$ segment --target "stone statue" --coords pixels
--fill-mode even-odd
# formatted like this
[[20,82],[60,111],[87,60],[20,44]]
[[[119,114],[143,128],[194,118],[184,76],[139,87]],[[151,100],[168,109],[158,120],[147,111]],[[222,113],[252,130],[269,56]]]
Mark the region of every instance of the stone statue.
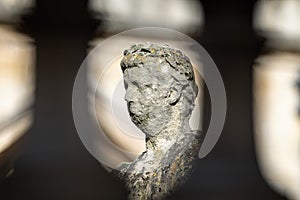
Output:
[[204,137],[202,133],[198,131],[192,131],[189,125],[189,120],[194,106],[194,102],[198,92],[198,88],[195,82],[193,68],[189,59],[179,50],[166,45],[150,44],[144,45],[134,45],[129,49],[124,51],[124,56],[121,62],[121,66],[124,76],[124,80],[126,91],[125,101],[127,101],[129,113],[132,121],[136,126],[146,134],[146,151],[143,153],[131,163],[124,163],[112,172],[125,181],[129,192],[129,199],[160,199],[168,197],[176,187],[182,183],[187,177],[190,171],[192,162],[197,156]]

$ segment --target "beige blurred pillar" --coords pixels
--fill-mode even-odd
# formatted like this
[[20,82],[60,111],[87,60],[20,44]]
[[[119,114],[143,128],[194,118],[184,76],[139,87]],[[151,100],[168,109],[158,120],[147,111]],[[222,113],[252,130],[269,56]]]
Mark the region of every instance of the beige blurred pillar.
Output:
[[254,122],[256,151],[258,160],[262,174],[272,188],[291,199],[300,200],[300,84],[300,28],[299,24],[300,18],[300,0],[260,0],[256,7],[254,25],[257,31],[267,38],[266,48],[268,53],[264,55],[259,56],[254,67]]
[[185,33],[192,34],[198,32],[202,29],[204,22],[204,15],[201,3],[197,0],[163,0],[165,1],[157,0],[150,0],[152,1],[144,0],[89,0],[89,6],[90,10],[94,15],[94,17],[103,20],[103,24],[101,27],[105,33],[117,33],[126,30],[139,27],[161,27],[173,29]]
[[17,23],[21,21],[21,17],[26,14],[29,13],[34,6],[35,4],[35,0],[1,0],[0,3],[0,22],[11,23]]
[[32,122],[32,106],[34,98],[34,49],[30,38],[18,32],[12,27],[5,25],[0,25],[0,179],[8,174],[13,168],[13,164],[21,149],[21,145],[25,135]]
[[254,69],[254,106],[254,118],[256,135],[255,136],[256,147],[258,160],[261,167],[261,171],[268,183],[277,190],[293,199],[300,199],[300,115],[299,111],[300,103],[300,89],[296,82],[300,80],[300,56],[286,53],[277,53],[258,58],[258,64]]

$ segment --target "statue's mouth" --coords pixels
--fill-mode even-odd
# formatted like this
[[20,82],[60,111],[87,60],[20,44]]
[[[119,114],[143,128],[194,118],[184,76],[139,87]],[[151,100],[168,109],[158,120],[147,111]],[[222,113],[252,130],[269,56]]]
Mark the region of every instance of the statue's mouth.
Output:
[[145,117],[143,112],[138,108],[140,107],[133,102],[131,101],[129,102],[128,103],[128,108],[129,114],[133,123],[134,123],[138,126],[142,124],[143,124],[144,120],[145,122]]
[[128,105],[128,110],[130,115],[133,115],[134,113],[134,108],[133,110],[134,106],[134,102],[133,101],[129,101],[127,107]]
[[138,105],[132,101],[128,102],[128,108],[130,115],[141,115],[142,114]]
[[144,120],[142,117],[135,114],[131,112],[129,112],[131,119],[134,124],[138,126],[142,125]]

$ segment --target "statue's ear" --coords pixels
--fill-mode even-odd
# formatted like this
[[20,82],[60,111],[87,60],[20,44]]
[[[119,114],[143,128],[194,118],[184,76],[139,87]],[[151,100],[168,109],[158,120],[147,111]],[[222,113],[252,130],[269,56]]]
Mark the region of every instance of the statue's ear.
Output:
[[181,90],[183,89],[179,86],[174,86],[176,87],[171,87],[168,94],[167,99],[169,104],[172,105],[176,104],[180,98],[181,94]]

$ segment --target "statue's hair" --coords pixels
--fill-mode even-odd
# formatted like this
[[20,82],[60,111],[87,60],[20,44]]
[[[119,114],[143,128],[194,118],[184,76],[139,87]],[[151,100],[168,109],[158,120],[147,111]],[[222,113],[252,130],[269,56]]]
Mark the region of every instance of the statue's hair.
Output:
[[142,45],[144,44],[139,44],[137,45],[132,45],[130,49],[128,49],[123,52],[124,56],[124,57],[121,62],[121,67],[123,71],[123,72],[128,68],[135,67],[139,66],[144,63],[145,59],[145,58],[150,57],[164,58],[167,63],[174,69],[181,74],[185,76],[187,80],[192,80],[194,79],[194,75],[192,65],[188,57],[181,51],[177,49],[173,48],[166,44],[164,45],[154,44]]
[[[194,103],[194,101],[198,93],[198,88],[195,82],[195,78],[193,68],[189,58],[181,51],[166,44],[162,45],[158,44],[135,44],[137,45],[132,45],[130,49],[127,49],[123,52],[124,56],[120,63],[122,71],[125,72],[125,70],[129,68],[138,67],[149,66],[149,62],[154,63],[158,63],[158,58],[161,64],[166,64],[170,67],[174,69],[178,73],[175,77],[179,83],[179,84],[184,85],[188,85],[192,87],[185,87],[183,93],[192,106]],[[184,94],[184,93],[188,93],[189,95]]]

